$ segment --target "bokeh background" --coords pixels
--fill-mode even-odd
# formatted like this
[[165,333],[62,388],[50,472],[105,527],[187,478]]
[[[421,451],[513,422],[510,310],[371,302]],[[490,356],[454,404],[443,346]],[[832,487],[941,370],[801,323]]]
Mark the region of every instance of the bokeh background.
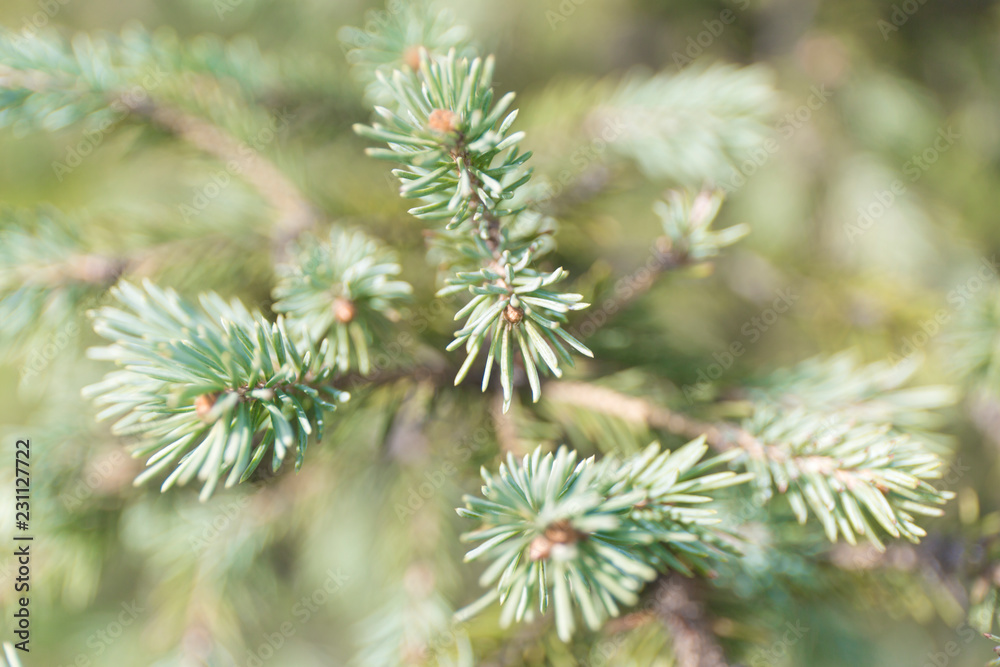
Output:
[[[631,0],[471,0],[450,4],[483,51],[497,54],[497,88],[518,91],[519,123],[542,179],[570,173],[570,184],[547,204],[560,223],[558,258],[586,288],[626,274],[649,256],[659,224],[650,207],[665,185],[603,151],[581,113],[594,84],[612,86],[637,69],[668,72],[723,62],[766,67],[778,92],[778,108],[769,113],[776,148],[747,169],[723,206],[722,224],[748,223],[752,234],[718,261],[711,276],[665,279],[594,341],[610,367],[652,368],[673,381],[655,390],[678,405],[713,362],[722,364],[724,385],[819,354],[855,349],[861,359],[921,360],[920,380],[962,386],[964,398],[948,412],[945,429],[955,453],[946,486],[958,493],[944,518],[932,520],[929,540],[886,566],[838,574],[802,569],[794,553],[762,570],[762,579],[712,597],[717,633],[744,664],[899,667],[984,664],[992,646],[961,624],[983,599],[1000,525],[999,404],[960,375],[952,330],[997,291],[1000,230],[1000,6],[987,1]],[[364,416],[335,427],[297,475],[286,473],[197,502],[197,489],[132,488],[139,467],[78,394],[107,369],[81,352],[96,341],[81,308],[69,322],[9,345],[0,372],[4,507],[9,507],[13,436],[32,438],[35,494],[31,665],[341,665],[368,648],[377,665],[378,629],[415,628],[475,598],[474,574],[461,564],[460,520],[449,513],[476,484],[474,473],[439,474],[464,442],[476,462],[495,462],[497,447],[480,406],[453,395],[442,403],[419,377],[365,397],[352,409]],[[316,203],[325,218],[363,227],[401,251],[405,276],[423,299],[435,290],[419,222],[408,216],[385,164],[367,158],[350,125],[369,119],[361,85],[353,79],[337,36],[340,26],[362,24],[374,1],[275,0],[4,0],[0,23],[17,31],[42,11],[51,30],[116,32],[129,22],[172,29],[184,40],[208,33],[227,38],[248,37],[289,64],[287,85],[259,102],[283,122],[259,147]],[[268,241],[271,212],[238,177],[194,213],[187,209],[221,171],[217,160],[127,117],[91,143],[78,123],[50,133],[0,129],[0,204],[29,209],[43,202],[74,214],[97,249],[157,248],[136,272],[185,292],[212,289],[267,309],[273,277]],[[501,632],[490,614],[469,626],[480,664],[598,664],[591,644],[578,650]],[[442,351],[452,327],[447,309],[433,310],[424,339]],[[12,560],[0,557],[4,638],[12,609]],[[441,606],[392,606],[398,597],[438,590]],[[781,292],[793,294],[793,306],[771,323],[760,319]],[[87,142],[93,148],[66,174],[56,167]],[[795,642],[777,643],[787,622],[809,628]],[[745,342],[746,353],[723,363],[717,355],[735,341]],[[239,121],[252,138],[265,121],[251,113]],[[41,353],[40,371],[21,380],[24,365]],[[527,441],[549,437],[527,424],[518,436]],[[0,513],[4,536],[13,532],[11,511]]]

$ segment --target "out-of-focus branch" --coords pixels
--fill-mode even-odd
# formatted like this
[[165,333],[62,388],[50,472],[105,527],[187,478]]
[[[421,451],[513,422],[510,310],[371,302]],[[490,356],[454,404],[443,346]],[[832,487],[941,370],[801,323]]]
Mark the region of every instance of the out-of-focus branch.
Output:
[[688,265],[688,258],[684,255],[675,251],[669,238],[662,236],[655,240],[656,253],[655,260],[651,265],[647,264],[634,271],[623,279],[628,283],[629,290],[615,291],[614,296],[609,301],[602,302],[608,316],[600,326],[595,327],[595,331],[612,319],[614,315],[619,314],[653,287],[660,276],[669,271]]
[[16,268],[17,274],[23,284],[35,284],[53,288],[78,283],[93,285],[111,285],[130,263],[127,259],[96,254],[79,253],[68,257],[62,261],[43,264],[28,264]]
[[273,234],[277,257],[284,258],[288,244],[303,232],[315,225],[318,216],[314,208],[294,183],[289,179],[270,161],[258,152],[248,153],[244,144],[217,125],[183,111],[148,101],[137,102],[133,100],[129,108],[199,149],[225,163],[236,161],[241,167],[241,175],[277,213],[277,219]]
[[503,393],[496,393],[491,401],[490,410],[494,425],[497,441],[503,453],[510,453],[519,456],[525,454],[519,442],[516,427],[510,415],[503,412]]
[[672,637],[673,649],[678,667],[728,667],[729,664],[710,627],[710,621],[699,598],[696,581],[673,573],[659,580],[656,591],[654,612],[664,625]]

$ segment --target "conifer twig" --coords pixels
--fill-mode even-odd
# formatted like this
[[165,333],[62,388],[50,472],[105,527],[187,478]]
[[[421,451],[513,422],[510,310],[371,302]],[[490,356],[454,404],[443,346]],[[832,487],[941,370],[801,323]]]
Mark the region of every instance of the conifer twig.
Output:
[[722,204],[723,196],[721,192],[705,189],[696,194],[689,190],[668,192],[666,200],[656,202],[653,208],[661,220],[664,233],[655,240],[655,263],[647,262],[617,283],[626,282],[628,289],[616,291],[603,311],[609,316],[594,327],[595,331],[651,289],[661,275],[672,270],[705,264],[717,257],[722,249],[735,243],[749,233],[749,227],[742,223],[719,230],[713,229],[713,223]]
[[643,423],[652,428],[665,430],[683,437],[692,438],[704,435],[707,443],[715,450],[724,451],[731,449],[737,441],[747,445],[753,437],[735,426],[702,422],[637,397],[630,396],[611,389],[583,382],[563,381],[551,381],[546,384],[547,396],[556,401],[567,403],[617,417],[635,423]]

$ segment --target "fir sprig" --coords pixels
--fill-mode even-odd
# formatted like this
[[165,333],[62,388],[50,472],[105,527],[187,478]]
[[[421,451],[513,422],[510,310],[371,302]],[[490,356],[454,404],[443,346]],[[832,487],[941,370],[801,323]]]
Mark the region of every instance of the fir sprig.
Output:
[[829,540],[837,541],[838,535],[854,545],[858,536],[864,536],[880,550],[884,548],[875,525],[894,538],[904,538],[915,543],[927,534],[917,523],[916,515],[934,517],[943,515],[942,505],[955,494],[940,490],[932,484],[943,476],[943,461],[909,436],[891,433],[891,425],[856,425],[799,410],[783,413],[760,408],[744,427],[755,439],[745,444],[747,454],[743,462],[755,476],[755,484],[762,498],[768,499],[776,489],[789,503],[798,521],[804,524],[810,513],[820,521]]
[[927,430],[939,424],[941,416],[931,410],[952,404],[957,396],[952,388],[943,386],[903,387],[916,368],[912,363],[893,365],[883,362],[862,366],[851,352],[809,360],[793,368],[774,372],[761,387],[751,391],[752,414],[745,422],[739,444],[747,453],[739,462],[756,474],[755,482],[762,499],[770,498],[775,489],[787,499],[800,523],[805,523],[810,512],[821,521],[828,538],[835,542],[839,535],[852,544],[861,535],[882,550],[882,542],[869,519],[890,536],[916,542],[926,533],[916,522],[916,516],[941,516],[941,506],[954,495],[934,486],[946,469]]
[[456,386],[464,379],[481,349],[489,346],[482,381],[483,391],[488,386],[494,362],[498,365],[504,398],[504,411],[509,407],[513,392],[514,345],[518,348],[531,388],[533,401],[538,401],[541,391],[539,369],[540,365],[557,377],[561,377],[560,360],[573,365],[567,346],[589,357],[593,356],[589,349],[563,328],[565,313],[587,307],[580,295],[555,292],[547,288],[566,276],[561,268],[549,273],[540,274],[526,266],[527,252],[521,262],[512,265],[510,253],[504,252],[499,271],[489,269],[457,274],[439,294],[460,290],[470,292],[475,296],[456,314],[455,319],[466,317],[466,322],[447,349],[452,350],[464,345],[468,355],[455,379]]
[[0,210],[0,319],[5,323],[0,337],[7,353],[17,352],[37,334],[54,332],[74,318],[83,303],[98,296],[115,279],[124,266],[119,258],[93,252],[81,234],[79,227],[51,208],[40,208],[35,211]]
[[[530,179],[530,171],[522,168],[530,153],[518,152],[524,132],[509,132],[518,112],[510,110],[513,92],[494,102],[492,86],[493,58],[459,58],[453,49],[446,57],[434,59],[426,50],[421,52],[418,71],[396,70],[389,76],[379,69],[376,74],[395,98],[395,107],[375,107],[380,120],[370,126],[358,125],[356,131],[367,138],[387,143],[387,148],[368,149],[369,154],[401,163],[406,166],[393,172],[402,180],[401,196],[420,200],[423,204],[409,211],[421,220],[445,221],[444,232],[466,232],[465,238],[445,237],[455,241],[460,259],[439,295],[468,290],[473,298],[455,317],[469,316],[464,327],[457,332],[449,350],[464,345],[468,355],[455,380],[461,383],[482,348],[489,347],[482,385],[486,390],[494,361],[499,364],[505,412],[512,402],[516,343],[535,401],[541,394],[540,370],[560,376],[560,359],[571,364],[568,346],[589,357],[591,351],[562,328],[567,312],[586,307],[580,295],[556,292],[550,287],[566,275],[561,268],[545,273],[531,266],[537,252],[547,250],[551,239],[538,223],[543,217],[526,211],[516,192]],[[515,223],[525,215],[536,235],[526,237]]]
[[307,237],[295,245],[293,262],[277,267],[281,278],[273,291],[275,311],[286,315],[289,330],[317,345],[327,339],[325,364],[344,374],[355,368],[365,375],[371,370],[370,353],[385,343],[391,321],[398,319],[397,306],[411,294],[412,288],[408,283],[391,279],[402,271],[395,254],[360,232],[350,232],[335,226],[325,241]]
[[425,51],[434,56],[444,56],[453,48],[463,53],[469,50],[469,30],[464,26],[456,22],[451,12],[427,7],[427,3],[395,3],[384,11],[370,12],[363,27],[344,26],[337,35],[347,50],[347,60],[352,64],[355,76],[367,85],[366,93],[369,100],[379,104],[389,103],[393,99],[376,73],[391,76],[393,71],[408,69],[412,71],[419,69],[421,52]]
[[93,36],[81,33],[68,40],[51,30],[27,38],[0,27],[0,126],[12,126],[21,132],[33,127],[51,131],[84,119],[94,123],[113,122],[151,96],[172,87],[181,96],[191,94],[190,80],[183,86],[168,85],[166,80],[190,75],[205,75],[228,81],[247,94],[255,93],[275,78],[276,65],[262,57],[254,42],[244,39],[227,43],[211,36],[182,44],[170,29],[151,32],[132,24],[118,35],[106,34]]
[[946,335],[949,358],[958,376],[969,385],[992,396],[1000,395],[1000,335],[1000,291],[993,287],[983,290],[982,294],[969,299],[967,307],[963,308]]
[[728,454],[702,461],[707,448],[702,437],[673,452],[661,451],[657,443],[622,462],[614,457],[576,462],[576,453],[564,448],[544,456],[539,448],[519,462],[509,455],[496,476],[483,469],[483,497],[467,496],[459,515],[481,521],[483,526],[463,538],[483,543],[466,554],[466,560],[488,559],[492,562],[480,578],[480,584],[496,588],[458,614],[465,619],[498,599],[502,606],[501,625],[507,627],[513,620],[532,619],[536,609],[543,614],[552,603],[559,637],[568,642],[575,629],[574,608],[579,609],[588,627],[598,629],[606,617],[618,615],[622,607],[635,604],[642,586],[670,568],[686,573],[707,571],[713,560],[733,552],[733,544],[717,529],[715,511],[698,506],[713,499],[706,493],[745,482],[751,477],[728,471],[708,472],[733,456]]
[[716,186],[730,185],[740,173],[752,149],[759,149],[772,132],[765,122],[777,106],[770,73],[763,67],[739,68],[721,65],[705,68],[696,66],[686,68],[680,72],[635,73],[595,110],[595,117],[613,119],[624,129],[609,144],[612,150],[635,161],[647,176],[691,187],[701,187],[705,182]]
[[92,358],[111,361],[122,367],[83,392],[105,407],[98,419],[118,418],[112,429],[116,434],[137,436],[141,441],[133,455],[148,456],[147,468],[136,480],[137,485],[172,468],[161,487],[162,491],[197,478],[204,482],[201,498],[209,497],[225,473],[227,487],[248,479],[270,449],[273,471],[294,451],[296,469],[301,465],[310,436],[321,439],[324,413],[349,396],[327,384],[332,369],[321,364],[326,352],[325,342],[318,350],[291,340],[281,317],[273,324],[235,300],[228,304],[213,292],[200,296],[201,309],[181,299],[174,291],[161,289],[146,281],[141,289],[124,281],[112,290],[122,307],[104,307],[94,313],[95,330],[113,344],[89,351]]
[[447,229],[456,228],[471,217],[488,237],[495,237],[496,230],[488,229],[497,219],[517,213],[520,209],[501,208],[501,203],[513,198],[515,190],[528,181],[531,173],[521,168],[531,153],[520,154],[518,146],[524,132],[508,133],[518,111],[508,111],[515,95],[509,92],[494,103],[492,86],[494,58],[460,58],[452,51],[442,60],[431,60],[426,52],[421,53],[419,76],[396,70],[390,78],[379,71],[378,75],[395,97],[396,108],[375,107],[380,120],[370,126],[356,125],[355,130],[364,137],[389,144],[387,149],[369,148],[369,155],[405,164],[407,168],[393,171],[403,182],[400,192],[404,198],[419,199],[424,204],[409,210],[416,217],[427,220],[447,220]]

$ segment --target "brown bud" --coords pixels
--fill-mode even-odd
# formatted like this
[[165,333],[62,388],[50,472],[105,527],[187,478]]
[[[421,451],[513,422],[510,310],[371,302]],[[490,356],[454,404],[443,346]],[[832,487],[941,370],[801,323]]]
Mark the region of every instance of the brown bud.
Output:
[[504,317],[507,322],[512,324],[516,324],[520,323],[524,315],[524,311],[520,308],[508,304],[504,311]]
[[424,49],[424,47],[420,45],[413,45],[406,48],[403,53],[403,63],[415,71],[419,69],[421,61],[421,53]]
[[566,519],[561,519],[549,525],[546,529],[544,535],[550,542],[557,544],[571,544],[577,542],[582,536],[572,525],[570,521]]
[[351,300],[341,297],[336,297],[333,302],[332,309],[335,317],[338,322],[344,324],[351,322],[356,317],[356,307]]
[[194,404],[197,416],[202,419],[205,419],[214,406],[218,396],[217,392],[200,395],[195,399]]
[[434,109],[428,117],[428,127],[438,132],[447,134],[455,130],[455,124],[457,120],[457,115],[452,111],[444,109]]
[[545,536],[539,534],[531,543],[529,549],[529,556],[532,561],[547,560],[551,552],[552,544]]

